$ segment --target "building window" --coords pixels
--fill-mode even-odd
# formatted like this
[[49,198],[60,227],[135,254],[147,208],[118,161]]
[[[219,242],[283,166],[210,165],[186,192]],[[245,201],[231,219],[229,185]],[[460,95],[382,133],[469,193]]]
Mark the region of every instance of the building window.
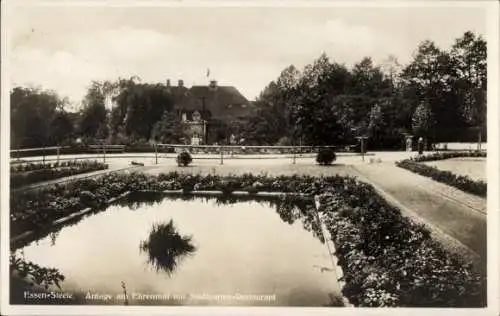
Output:
[[187,114],[186,113],[182,113],[182,122],[186,122],[187,120]]
[[246,104],[242,104],[241,106],[242,108],[246,108],[247,105]]
[[232,104],[228,104],[228,108],[232,108]]

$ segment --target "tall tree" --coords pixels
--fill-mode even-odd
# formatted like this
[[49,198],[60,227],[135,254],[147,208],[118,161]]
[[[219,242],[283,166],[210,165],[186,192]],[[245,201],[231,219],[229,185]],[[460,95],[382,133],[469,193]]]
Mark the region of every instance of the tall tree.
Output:
[[106,98],[104,89],[103,88],[103,83],[95,81],[93,81],[88,89],[88,90],[83,102],[83,107],[80,114],[80,119],[78,125],[78,131],[80,135],[92,143],[98,139],[102,139],[107,138],[109,134],[108,123],[108,112],[105,103]]
[[59,110],[55,115],[50,127],[51,129],[52,140],[58,145],[62,145],[65,141],[69,141],[73,136],[75,127],[69,113],[63,110]]
[[350,76],[348,70],[342,65],[335,63],[331,63],[326,55],[322,54],[313,64],[305,67],[301,81],[298,87],[298,104],[296,113],[298,129],[306,144],[317,145],[328,145],[341,143],[345,142],[348,134],[348,116],[344,110],[350,106],[346,106],[349,101],[341,96],[349,86]]
[[477,36],[468,30],[463,36],[457,39],[451,50],[450,54],[455,66],[457,75],[455,79],[455,91],[462,106],[462,115],[467,124],[480,130],[486,130],[486,97],[487,75],[487,47],[486,42],[481,36]]
[[62,137],[59,131],[54,131],[52,127],[57,126],[59,120],[55,122],[56,118],[63,113],[65,100],[60,98],[55,92],[49,91],[42,91],[38,89],[21,87],[15,87],[11,92],[10,96],[11,100],[11,145],[14,147],[37,147],[55,145],[57,140],[53,139]]
[[115,99],[116,107],[112,110],[111,117],[111,128],[116,133],[123,125],[123,132],[128,136],[135,138],[147,140],[151,138],[153,129],[155,125],[160,119],[165,111],[171,112],[173,108],[173,97],[164,84],[145,84],[137,82],[137,78],[132,78],[128,80],[121,80],[119,83],[119,92]]
[[155,123],[152,129],[151,138],[157,142],[162,143],[177,144],[184,143],[186,135],[184,131],[184,127],[175,113],[165,112],[162,116],[160,120]]
[[413,131],[416,136],[420,136],[427,137],[430,133],[433,128],[435,123],[433,114],[431,109],[429,105],[424,102],[422,102],[416,109],[412,117],[412,127]]
[[456,69],[453,60],[448,52],[440,50],[433,42],[425,41],[418,47],[414,60],[403,70],[403,76],[406,85],[404,88],[409,92],[405,97],[414,109],[422,102],[428,103],[437,123],[433,135],[439,140],[445,140],[449,138],[457,128],[463,127],[463,121],[460,108],[460,103],[454,90],[454,78],[456,78]]

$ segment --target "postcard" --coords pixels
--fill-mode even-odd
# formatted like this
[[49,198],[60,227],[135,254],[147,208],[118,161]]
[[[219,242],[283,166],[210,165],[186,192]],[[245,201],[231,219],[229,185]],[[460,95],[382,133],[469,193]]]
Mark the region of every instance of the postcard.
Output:
[[97,315],[110,314],[213,315],[353,314],[419,313],[499,315],[498,232],[500,228],[498,192],[498,88],[499,4],[491,1],[430,2],[380,1],[15,1],[2,1],[2,48],[1,167],[2,315]]

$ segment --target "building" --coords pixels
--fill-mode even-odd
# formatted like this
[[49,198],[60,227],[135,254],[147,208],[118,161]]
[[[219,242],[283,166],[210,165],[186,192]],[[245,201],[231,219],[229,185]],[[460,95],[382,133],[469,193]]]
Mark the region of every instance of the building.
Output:
[[208,85],[204,86],[196,85],[189,88],[185,87],[183,80],[179,80],[177,86],[172,86],[169,79],[167,81],[167,88],[174,97],[174,108],[179,118],[185,125],[186,143],[195,145],[202,144],[212,144],[217,138],[215,132],[217,125],[221,122],[228,125],[232,122],[239,119],[254,115],[255,110],[251,103],[233,86],[219,86],[215,80],[211,80]]

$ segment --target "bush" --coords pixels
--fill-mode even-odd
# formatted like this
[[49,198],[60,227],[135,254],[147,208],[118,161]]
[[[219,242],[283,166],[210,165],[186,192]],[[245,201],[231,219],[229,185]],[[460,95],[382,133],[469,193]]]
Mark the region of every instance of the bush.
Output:
[[292,142],[290,138],[286,136],[284,136],[280,138],[276,144],[278,146],[291,146],[292,144]]
[[331,165],[336,159],[336,155],[334,151],[332,149],[328,148],[323,148],[321,149],[320,149],[317,155],[316,160],[320,165]]
[[187,152],[180,152],[176,159],[178,165],[181,166],[187,166],[192,162],[192,158],[190,154]]

